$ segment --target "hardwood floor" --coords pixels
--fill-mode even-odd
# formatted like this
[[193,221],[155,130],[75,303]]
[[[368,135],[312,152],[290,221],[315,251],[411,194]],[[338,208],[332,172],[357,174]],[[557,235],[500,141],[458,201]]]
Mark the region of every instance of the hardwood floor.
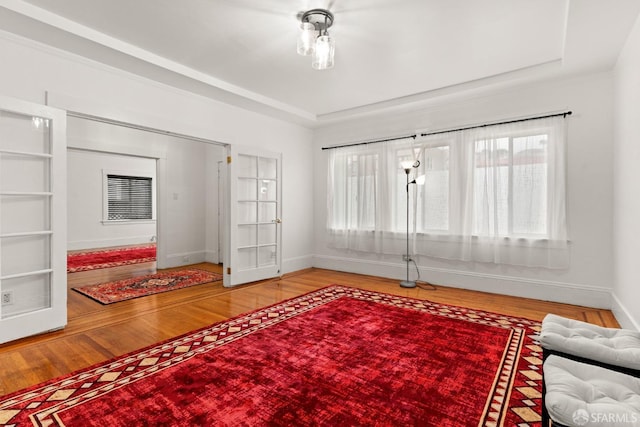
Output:
[[[435,290],[400,288],[397,280],[318,269],[308,269],[279,278],[240,286],[230,289],[222,287],[221,282],[195,286],[104,306],[70,289],[68,297],[68,324],[65,329],[0,345],[0,396],[86,367],[207,325],[332,284],[338,284],[506,314],[540,321],[549,312],[609,327],[619,327],[611,311],[437,286]],[[69,288],[82,284],[96,283],[155,272],[155,262],[108,269],[68,274]],[[192,267],[221,272],[221,266],[209,264],[197,264]]]

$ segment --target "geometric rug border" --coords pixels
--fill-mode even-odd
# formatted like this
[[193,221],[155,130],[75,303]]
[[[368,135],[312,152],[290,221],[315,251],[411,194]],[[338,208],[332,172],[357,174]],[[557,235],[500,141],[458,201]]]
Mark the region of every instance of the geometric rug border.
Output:
[[[508,420],[521,427],[539,424],[539,395],[519,396],[523,392],[533,393],[527,389],[541,390],[541,350],[537,340],[541,325],[538,321],[452,305],[345,286],[332,285],[215,323],[209,326],[180,335],[92,366],[23,390],[17,391],[0,398],[0,425],[7,425],[19,415],[27,411],[31,413],[29,417],[35,425],[59,425],[56,416],[57,412],[93,399],[114,389],[150,376],[156,372],[176,365],[198,354],[210,351],[242,337],[310,310],[339,298],[349,297],[428,313],[512,330],[515,338],[505,349],[505,363],[512,375],[500,371],[496,376],[494,390],[487,403],[483,420],[477,425],[488,426],[501,426]],[[505,397],[505,392],[517,394],[517,407],[509,407],[511,395]],[[523,352],[527,352],[526,360],[518,359]],[[528,419],[526,413],[534,413]],[[531,340],[530,344],[525,343],[525,339]]]

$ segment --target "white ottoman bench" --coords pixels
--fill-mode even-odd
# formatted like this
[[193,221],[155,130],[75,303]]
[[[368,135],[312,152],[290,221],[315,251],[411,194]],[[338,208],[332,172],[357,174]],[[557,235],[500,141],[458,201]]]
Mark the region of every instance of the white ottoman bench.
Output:
[[594,364],[636,376],[640,376],[640,332],[624,329],[606,328],[588,323],[566,318],[552,314],[547,314],[543,320],[539,340],[540,344],[543,349],[543,360],[550,354],[554,354],[580,361]]
[[543,396],[543,427],[548,427],[549,417],[555,426],[598,426],[621,427],[640,426],[640,378],[554,355],[550,355],[543,364],[543,376],[546,392]]

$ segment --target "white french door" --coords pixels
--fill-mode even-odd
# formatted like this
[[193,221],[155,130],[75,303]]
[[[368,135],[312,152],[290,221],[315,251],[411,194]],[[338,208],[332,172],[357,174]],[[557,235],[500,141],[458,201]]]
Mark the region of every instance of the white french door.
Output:
[[229,146],[228,151],[227,172],[229,188],[225,213],[228,235],[226,240],[224,286],[232,286],[273,277],[280,275],[281,261],[281,154],[245,147]]
[[66,115],[64,111],[7,97],[0,97],[0,343],[39,333],[64,327],[67,323],[66,246]]

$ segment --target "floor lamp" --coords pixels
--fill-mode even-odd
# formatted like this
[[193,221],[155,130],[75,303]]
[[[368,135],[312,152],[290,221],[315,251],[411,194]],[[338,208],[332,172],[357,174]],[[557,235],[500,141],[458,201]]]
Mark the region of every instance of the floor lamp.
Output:
[[406,174],[406,253],[403,257],[406,263],[406,280],[400,281],[400,286],[404,288],[414,288],[417,286],[416,281],[411,281],[409,276],[410,268],[409,264],[412,260],[409,251],[410,239],[409,235],[410,231],[409,216],[409,185],[414,184],[423,183],[424,179],[424,175],[410,181],[410,173],[413,168],[418,168],[420,165],[419,159],[414,161],[403,161],[401,165]]

